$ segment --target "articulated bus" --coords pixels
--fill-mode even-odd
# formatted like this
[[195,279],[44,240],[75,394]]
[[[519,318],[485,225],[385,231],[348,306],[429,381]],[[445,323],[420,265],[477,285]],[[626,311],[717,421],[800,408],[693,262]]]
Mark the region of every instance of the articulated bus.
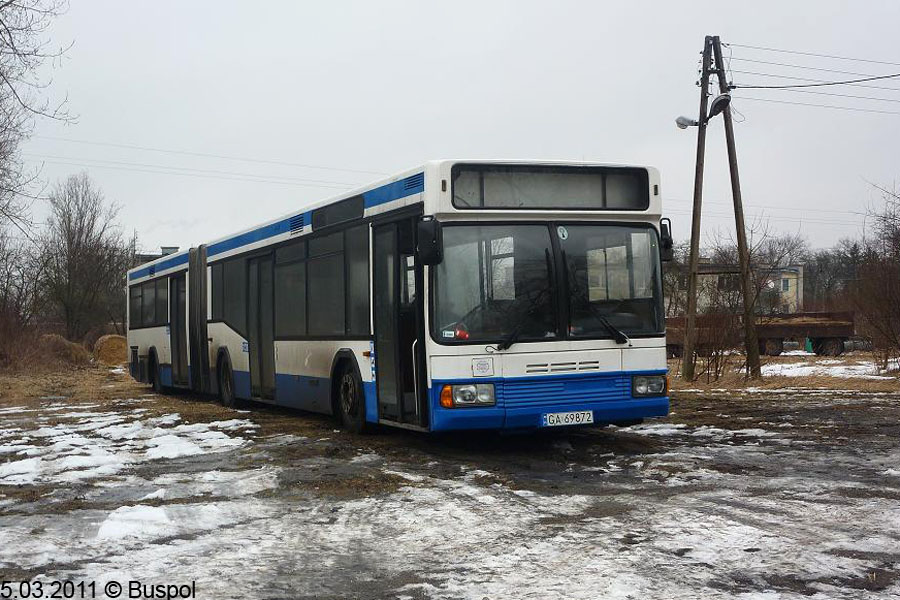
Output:
[[137,267],[128,272],[128,336],[131,375],[161,391],[187,390],[217,395],[227,407],[249,400],[335,415],[354,433],[382,424],[423,431],[474,429],[527,430],[558,426],[630,424],[669,413],[661,263],[671,251],[670,223],[661,217],[660,177],[653,168],[585,163],[439,160],[243,231]]

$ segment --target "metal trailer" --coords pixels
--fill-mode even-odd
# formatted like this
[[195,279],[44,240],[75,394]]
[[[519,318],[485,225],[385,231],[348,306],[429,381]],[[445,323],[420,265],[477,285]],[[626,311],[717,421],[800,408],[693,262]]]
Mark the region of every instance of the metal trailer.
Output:
[[[783,352],[785,340],[794,340],[802,343],[808,339],[815,354],[825,356],[838,356],[844,352],[846,342],[855,335],[854,313],[850,312],[803,312],[784,315],[757,316],[756,326],[760,353],[769,356],[778,356]],[[740,347],[740,315],[702,315],[697,318],[698,334],[697,352],[702,355],[709,352],[717,346]],[[669,357],[680,357],[683,353],[685,317],[667,318],[666,329],[666,345]],[[734,325],[729,327],[724,324]]]

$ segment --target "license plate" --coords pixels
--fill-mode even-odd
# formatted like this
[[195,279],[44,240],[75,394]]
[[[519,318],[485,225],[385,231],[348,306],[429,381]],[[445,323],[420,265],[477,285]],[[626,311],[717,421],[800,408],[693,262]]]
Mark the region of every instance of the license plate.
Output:
[[594,423],[594,416],[592,411],[573,411],[571,412],[548,413],[543,415],[543,426],[547,427],[556,426],[564,426],[588,424]]

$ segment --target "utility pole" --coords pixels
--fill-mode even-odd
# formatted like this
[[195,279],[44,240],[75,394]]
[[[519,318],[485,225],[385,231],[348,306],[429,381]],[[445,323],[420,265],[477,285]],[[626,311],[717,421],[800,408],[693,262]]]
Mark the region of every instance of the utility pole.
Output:
[[700,86],[700,101],[694,186],[689,264],[686,320],[684,338],[682,372],[683,378],[689,381],[694,380],[695,368],[695,348],[697,336],[696,323],[697,299],[697,277],[699,258],[699,248],[701,228],[701,213],[707,122],[709,77],[711,64],[711,50],[713,39],[706,35],[702,55]]
[[[757,378],[761,375],[758,339],[756,331],[755,300],[751,279],[750,265],[737,160],[732,115],[727,107],[723,112],[735,218],[737,246],[741,273],[744,315],[743,316],[747,370],[750,377]],[[720,38],[713,35],[712,44],[720,93],[726,95],[729,91],[722,54]]]

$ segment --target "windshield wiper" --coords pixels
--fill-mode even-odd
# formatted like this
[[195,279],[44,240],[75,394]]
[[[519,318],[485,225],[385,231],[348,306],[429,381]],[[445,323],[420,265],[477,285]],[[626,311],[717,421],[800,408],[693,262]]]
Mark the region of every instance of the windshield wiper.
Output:
[[[618,344],[631,344],[630,338],[623,332],[617,328],[595,307],[590,302],[585,293],[584,296],[584,304],[593,317],[613,336],[614,341]],[[574,277],[569,278],[569,262],[565,250],[562,251],[563,262],[566,272],[566,281],[572,283],[574,288],[575,296],[582,297],[582,292],[581,288]]]
[[520,321],[514,328],[503,340],[503,341],[496,346],[498,350],[503,351],[507,350],[515,343],[522,331],[524,327],[524,321]]
[[606,317],[595,308],[588,303],[587,305],[592,314],[607,330],[613,337],[617,344],[623,344],[627,343],[630,344],[630,338],[620,330],[611,324]]

